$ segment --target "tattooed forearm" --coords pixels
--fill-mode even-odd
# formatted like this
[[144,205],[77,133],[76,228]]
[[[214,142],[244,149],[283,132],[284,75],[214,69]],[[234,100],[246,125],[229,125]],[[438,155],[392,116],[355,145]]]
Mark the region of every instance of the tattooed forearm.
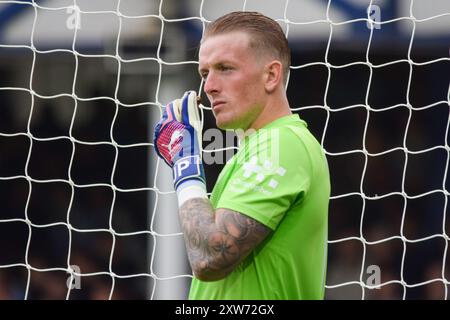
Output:
[[193,272],[199,279],[208,281],[221,279],[227,275],[270,233],[270,229],[253,219],[247,216],[231,210],[225,209],[219,209],[215,212],[209,200],[197,198],[187,201],[180,209],[180,213],[181,223],[184,234],[188,256]]

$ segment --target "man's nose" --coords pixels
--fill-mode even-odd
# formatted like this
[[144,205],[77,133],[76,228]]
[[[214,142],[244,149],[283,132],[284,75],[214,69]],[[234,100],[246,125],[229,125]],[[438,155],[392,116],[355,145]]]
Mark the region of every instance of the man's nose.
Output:
[[207,77],[204,84],[204,91],[210,95],[219,92],[219,85],[217,77],[215,76],[213,72],[210,72]]

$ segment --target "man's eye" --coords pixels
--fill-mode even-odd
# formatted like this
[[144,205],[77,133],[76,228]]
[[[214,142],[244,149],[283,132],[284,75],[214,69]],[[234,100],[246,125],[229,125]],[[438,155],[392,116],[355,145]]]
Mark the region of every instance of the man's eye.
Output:
[[202,73],[201,76],[203,79],[206,79],[208,75],[208,73]]

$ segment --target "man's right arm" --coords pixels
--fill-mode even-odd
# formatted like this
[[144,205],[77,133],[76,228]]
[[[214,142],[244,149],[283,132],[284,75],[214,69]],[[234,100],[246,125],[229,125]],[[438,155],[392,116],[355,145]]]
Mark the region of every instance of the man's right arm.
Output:
[[243,214],[232,210],[220,208],[215,211],[208,199],[200,198],[195,198],[187,201],[182,205],[179,212],[189,260],[194,274],[198,279],[205,281],[213,281],[223,279],[230,273],[270,234],[271,230],[267,227],[259,222]]

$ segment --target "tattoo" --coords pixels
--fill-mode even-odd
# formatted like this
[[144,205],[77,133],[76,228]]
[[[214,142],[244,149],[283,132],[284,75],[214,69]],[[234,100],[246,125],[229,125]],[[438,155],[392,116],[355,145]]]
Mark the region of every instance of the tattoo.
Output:
[[212,207],[210,201],[206,199],[197,198],[186,201],[180,209],[180,213],[181,223],[184,234],[188,256],[193,271],[196,276],[202,280],[208,281],[222,279],[238,266],[267,236],[271,230],[267,227],[259,222],[241,213],[226,209],[219,209],[215,211]]

